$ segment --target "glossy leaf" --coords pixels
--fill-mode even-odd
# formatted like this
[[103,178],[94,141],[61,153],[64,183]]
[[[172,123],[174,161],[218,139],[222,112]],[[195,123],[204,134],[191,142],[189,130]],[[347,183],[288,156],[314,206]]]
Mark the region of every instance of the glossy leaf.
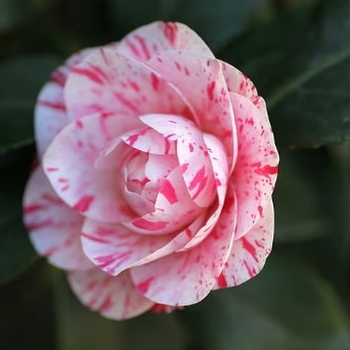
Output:
[[0,253],[0,284],[14,276],[29,265],[38,258],[29,240],[27,232],[23,226],[22,219],[22,197],[25,184],[29,173],[29,169],[33,161],[34,153],[34,147],[29,146],[12,152],[0,158]]
[[11,29],[15,26],[21,24],[36,12],[41,4],[37,1],[31,0],[2,0],[0,3],[0,30],[6,30]]
[[295,261],[287,261],[272,255],[268,260],[267,266],[259,276],[238,288],[218,291],[212,294],[202,303],[185,310],[178,315],[184,318],[194,335],[199,349],[227,350],[231,349],[248,350],[254,349],[265,350],[346,350],[350,345],[350,336],[346,316],[337,295],[328,283],[323,280],[313,271]]
[[266,98],[270,112],[271,120],[276,136],[278,144],[290,146],[318,146],[350,139],[350,98],[347,92],[350,88],[350,46],[349,42],[350,28],[348,22],[350,15],[350,2],[345,0],[328,1],[324,0],[311,12],[301,12],[297,11],[280,14],[273,23],[258,28],[250,35],[223,53],[224,57],[234,61],[256,84],[260,93]]
[[53,297],[50,274],[51,270],[45,262],[42,260],[34,265],[24,274],[19,275],[16,279],[5,285],[0,288],[0,336],[1,348],[6,349],[19,349],[53,350],[57,349],[54,314]]
[[[328,182],[326,167],[330,166],[328,157],[323,150],[282,150],[280,153],[281,161],[279,167],[279,173],[274,194],[275,214],[276,221],[275,232],[275,243],[286,243],[299,242],[326,237],[331,231],[331,226],[325,206],[329,201],[326,191],[321,189],[327,186]],[[314,182],[316,177],[319,182]]]
[[34,108],[37,96],[40,90],[49,77],[51,73],[61,62],[53,57],[43,55],[41,56],[28,56],[8,61],[0,65],[0,154],[5,152],[8,149],[15,148],[28,143],[33,139],[33,118]]

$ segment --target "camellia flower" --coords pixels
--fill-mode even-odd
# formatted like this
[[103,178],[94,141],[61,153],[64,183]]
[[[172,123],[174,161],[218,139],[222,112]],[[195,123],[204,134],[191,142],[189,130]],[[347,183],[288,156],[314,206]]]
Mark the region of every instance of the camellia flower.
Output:
[[211,290],[239,285],[257,274],[262,268],[271,249],[274,225],[272,194],[277,174],[278,157],[264,101],[248,78],[234,67],[217,59],[199,36],[183,24],[158,22],[137,29],[119,42],[102,47],[84,50],[74,55],[55,71],[39,95],[35,113],[35,133],[39,163],[29,179],[24,198],[25,223],[35,248],[54,265],[67,271],[69,283],[80,300],[89,307],[112,319],[130,318],[149,309],[166,311],[201,301]]

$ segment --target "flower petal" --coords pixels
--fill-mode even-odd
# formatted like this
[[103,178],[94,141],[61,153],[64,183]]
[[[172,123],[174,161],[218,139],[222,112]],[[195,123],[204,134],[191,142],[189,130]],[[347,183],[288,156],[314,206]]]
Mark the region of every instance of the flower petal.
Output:
[[247,98],[262,112],[262,116],[265,118],[267,123],[269,124],[269,120],[267,112],[266,104],[263,98],[259,96],[256,88],[250,79],[243,73],[236,68],[226,62],[220,61],[222,68],[223,73],[229,92],[236,93],[243,96]]
[[247,98],[253,102],[259,97],[256,88],[250,79],[243,73],[233,66],[225,62],[220,61],[221,67],[222,65],[222,70],[229,92],[237,93]]
[[[86,216],[103,221],[117,222],[126,218],[135,217],[133,213],[121,195],[122,187],[120,183],[122,174],[116,171],[106,171],[94,169],[94,163],[99,154],[114,137],[135,127],[139,126],[139,119],[125,118],[95,114],[81,119],[68,125],[61,132],[54,140],[45,154],[43,161],[43,167],[53,187],[57,193],[67,204]],[[63,187],[61,180],[66,181]]]
[[203,40],[191,29],[182,23],[162,22],[156,22],[139,28],[129,34],[121,40],[117,50],[140,61],[146,61],[160,52],[171,49],[185,49],[197,52],[203,55],[213,58],[213,54]]
[[73,271],[68,274],[68,280],[72,289],[81,302],[93,310],[97,311],[102,315],[107,318],[118,320],[131,318],[143,313],[152,307],[154,303],[142,296],[133,285],[128,270],[115,277],[108,274],[96,268],[85,271]]
[[188,194],[187,187],[183,180],[181,168],[177,166],[162,182],[155,203],[155,211],[145,215],[129,223],[123,223],[126,227],[135,232],[154,235],[166,234],[180,231],[194,220],[201,210],[192,200]]
[[128,133],[126,133],[121,137],[124,142],[130,146],[143,152],[161,155],[167,155],[176,153],[175,142],[171,141],[160,134],[154,130],[148,127],[141,127],[135,130],[135,129]]
[[272,247],[274,228],[274,213],[272,199],[267,204],[263,211],[263,215],[251,230],[245,235],[239,239],[234,241],[230,255],[221,274],[218,279],[216,287],[217,289],[236,286],[250,279],[260,272],[263,267]]
[[37,151],[40,160],[53,139],[69,122],[69,118],[66,112],[66,110],[63,93],[63,89],[66,83],[68,75],[72,68],[86,57],[97,49],[93,48],[80,51],[71,56],[63,65],[55,70],[52,74],[49,82],[44,86],[39,95],[35,110],[35,130]]
[[196,121],[197,125],[203,132],[212,134],[223,142],[227,155],[230,169],[234,165],[237,151],[236,132],[233,113],[229,94],[219,61],[185,50],[169,50],[161,53],[151,58],[146,64],[157,71],[161,76],[176,87],[186,98],[196,114]]
[[[185,251],[192,248],[200,243],[209,235],[219,219],[223,207],[225,203],[227,188],[228,167],[225,152],[220,141],[212,135],[204,134],[204,138],[212,164],[214,171],[215,183],[215,187],[218,199],[216,204],[213,208],[206,222],[193,237],[184,247],[181,251]],[[237,208],[231,211],[233,212],[233,219],[236,220],[237,212]],[[231,204],[237,206],[236,200]],[[228,205],[227,200],[225,205]]]
[[233,213],[232,198],[229,205],[224,207],[220,220],[211,233],[203,242],[192,249],[188,251],[170,255],[144,265],[130,268],[132,280],[140,292],[146,297],[158,303],[176,306],[190,305],[200,301],[207,295],[215,284],[218,276],[220,275],[226,261],[232,245],[235,222]]
[[149,113],[159,113],[184,114],[192,118],[189,107],[180,93],[169,84],[156,72],[141,62],[125,56],[115,50],[101,49],[86,58],[82,63],[73,68],[68,78],[65,89],[65,99],[69,116],[75,119],[97,112],[106,115],[115,114],[130,118]]
[[86,218],[83,228],[83,232],[81,238],[83,249],[85,253],[95,265],[109,274],[115,276],[142,260],[149,255],[155,252],[167,244],[174,236],[174,234],[169,236],[140,235],[118,224],[108,224]]
[[177,155],[182,172],[183,178],[186,184],[190,196],[194,203],[201,207],[208,207],[213,201],[215,197],[215,184],[212,166],[207,147],[204,141],[202,132],[198,130],[192,122],[178,116],[154,114],[139,117],[144,123],[160,133],[167,139],[177,141]]
[[231,93],[231,97],[235,115],[238,133],[238,142],[239,142],[237,162],[230,180],[236,193],[238,202],[238,217],[237,224],[236,239],[240,238],[250,230],[260,218],[262,210],[271,197],[276,180],[278,168],[278,161],[279,159],[270,125],[266,120],[264,116],[250,100],[238,94]]
[[178,234],[162,235],[158,236],[144,235],[137,234],[118,224],[108,224],[89,219],[86,219],[83,228],[83,232],[81,238],[83,249],[85,253],[95,265],[107,273],[114,276],[131,267],[148,263],[175,252],[184,245],[201,226],[205,221],[205,212],[200,216],[183,231]]
[[[67,206],[55,193],[45,175],[41,167],[37,167],[32,174],[29,180],[24,196],[24,219],[25,225],[30,233],[30,239],[40,255],[47,257],[51,264],[63,269],[71,270],[83,270],[93,267],[92,263],[87,259],[81,248],[80,235],[83,222],[83,217]],[[60,186],[66,186],[63,181]]]

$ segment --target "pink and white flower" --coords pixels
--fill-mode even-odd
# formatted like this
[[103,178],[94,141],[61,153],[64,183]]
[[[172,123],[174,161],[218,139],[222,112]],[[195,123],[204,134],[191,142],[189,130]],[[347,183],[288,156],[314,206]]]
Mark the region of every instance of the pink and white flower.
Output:
[[82,51],[74,55],[55,71],[39,95],[35,113],[35,136],[40,164],[31,175],[24,196],[24,220],[35,248],[54,265],[67,271],[69,283],[81,301],[89,307],[112,319],[131,318],[149,309],[166,310],[196,303],[204,298],[211,290],[235,286],[255,276],[262,268],[271,250],[274,226],[273,207],[271,198],[277,175],[278,156],[264,101],[248,78],[234,67],[217,59],[199,36],[184,24],[158,22],[137,29],[118,43]]

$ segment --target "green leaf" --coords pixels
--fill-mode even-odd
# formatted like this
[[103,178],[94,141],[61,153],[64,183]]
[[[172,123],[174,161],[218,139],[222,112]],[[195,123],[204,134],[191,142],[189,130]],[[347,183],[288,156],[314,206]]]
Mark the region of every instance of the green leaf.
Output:
[[6,30],[11,29],[17,25],[21,24],[33,15],[42,5],[39,0],[0,0],[0,30]]
[[170,20],[183,22],[198,32],[214,51],[224,45],[234,37],[240,34],[247,28],[258,11],[268,1],[264,0],[247,0],[243,1],[221,0],[211,0],[204,2],[200,0],[147,0],[143,1],[133,0],[126,1],[120,0],[110,0],[113,18],[121,32],[125,34],[136,27],[157,20]]
[[293,260],[287,261],[276,256],[271,256],[268,261],[267,265],[259,276],[239,287],[213,292],[204,302],[186,309],[183,313],[179,313],[190,328],[201,350],[229,350],[233,349],[248,350],[345,350],[350,347],[350,337],[346,315],[336,294],[329,284],[318,276],[315,272]]
[[282,243],[299,242],[313,239],[326,237],[331,231],[331,224],[325,206],[329,199],[323,188],[328,185],[329,179],[324,176],[328,174],[325,170],[327,163],[330,168],[329,159],[323,150],[280,150],[280,156],[279,173],[274,194],[274,202],[276,223],[275,234],[275,243]]
[[34,146],[28,146],[21,149],[11,152],[0,158],[0,253],[0,284],[17,274],[35,261],[38,257],[29,241],[28,234],[25,229],[22,222],[22,199],[24,187],[28,177],[29,169],[33,161],[34,155]]
[[223,56],[233,62],[247,74],[251,77],[256,84],[260,93],[266,98],[269,106],[271,119],[278,144],[297,147],[304,146],[318,146],[350,139],[350,96],[347,92],[350,88],[350,2],[346,0],[337,0],[333,1],[323,0],[313,12],[304,12],[296,11],[282,14],[271,24],[257,28],[255,32],[248,36],[225,52]]
[[53,298],[51,285],[50,270],[45,261],[39,261],[31,269],[14,280],[0,288],[0,308],[1,312],[0,323],[0,341],[2,349],[31,350],[55,350],[57,342],[55,338],[55,328]]
[[34,108],[37,96],[40,90],[49,77],[51,72],[60,64],[60,61],[54,57],[42,55],[43,56],[31,56],[15,59],[0,65],[0,155],[10,149],[18,147],[30,142],[33,138],[33,118]]

